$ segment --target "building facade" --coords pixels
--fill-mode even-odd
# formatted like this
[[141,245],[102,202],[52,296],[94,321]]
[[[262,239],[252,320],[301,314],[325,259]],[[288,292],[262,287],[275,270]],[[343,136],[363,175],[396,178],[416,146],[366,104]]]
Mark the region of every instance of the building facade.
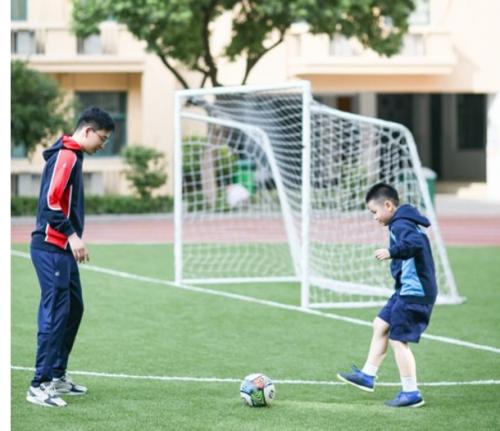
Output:
[[[388,59],[362,47],[355,41],[341,37],[313,36],[303,24],[295,25],[284,42],[261,59],[250,75],[249,84],[272,83],[295,79],[310,80],[316,100],[340,109],[403,123],[413,132],[423,165],[433,169],[442,183],[475,184],[474,195],[500,201],[500,60],[495,53],[495,40],[500,40],[500,3],[487,0],[418,0],[401,53]],[[122,173],[124,166],[119,153],[127,145],[140,144],[156,148],[166,154],[168,182],[161,193],[173,193],[173,92],[181,87],[157,57],[145,52],[144,44],[133,37],[123,25],[108,20],[100,25],[101,34],[81,41],[70,32],[71,1],[67,0],[11,0],[11,50],[13,58],[27,59],[30,66],[55,78],[68,95],[75,97],[82,105],[97,104],[110,112],[117,123],[117,131],[105,152],[86,160],[84,171],[88,194],[126,194],[131,191]],[[36,195],[42,166],[41,149],[28,160],[22,148],[15,147],[12,152],[12,193],[22,195]],[[243,75],[243,63],[220,64],[220,81],[227,85],[239,84]],[[227,40],[230,16],[222,16],[215,27],[213,41],[215,49]],[[191,73],[187,78],[195,85],[200,79]]]

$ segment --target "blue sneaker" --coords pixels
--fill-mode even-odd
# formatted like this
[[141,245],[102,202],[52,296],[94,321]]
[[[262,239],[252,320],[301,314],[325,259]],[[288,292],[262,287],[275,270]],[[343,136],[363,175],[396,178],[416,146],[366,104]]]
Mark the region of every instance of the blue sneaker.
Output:
[[393,400],[387,401],[384,404],[390,407],[419,407],[424,405],[425,403],[420,392],[421,391],[416,391],[406,392],[400,391]]
[[337,378],[342,381],[346,383],[350,384],[362,390],[369,392],[374,392],[374,386],[375,376],[370,376],[364,373],[355,366],[353,364],[351,372],[345,373],[337,373]]

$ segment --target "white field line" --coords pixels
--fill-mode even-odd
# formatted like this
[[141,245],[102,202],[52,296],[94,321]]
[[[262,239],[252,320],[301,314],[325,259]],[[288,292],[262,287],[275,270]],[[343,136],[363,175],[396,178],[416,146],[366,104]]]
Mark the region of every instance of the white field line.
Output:
[[[190,382],[213,383],[241,383],[241,379],[233,378],[200,377],[184,376],[165,376],[143,375],[132,375],[120,373],[110,373],[86,371],[71,371],[70,375],[79,375],[93,377],[99,377],[123,379],[136,380],[145,380],[175,382]],[[485,385],[500,385],[500,380],[476,380],[474,381],[455,381],[427,382],[419,382],[418,386],[464,386],[468,385],[472,386]],[[338,386],[345,385],[345,383],[338,381],[293,380],[289,379],[272,379],[275,384],[298,385],[321,385]],[[18,366],[11,366],[11,370],[18,371],[27,371],[34,372],[34,368]],[[396,387],[402,384],[399,382],[377,382],[376,386],[392,386]]]
[[[327,313],[316,310],[307,309],[300,307],[267,300],[260,299],[243,295],[226,292],[205,288],[179,284],[165,280],[158,279],[100,267],[85,264],[78,267],[81,269],[101,273],[117,277],[149,283],[163,285],[183,290],[229,298],[236,300],[254,303],[267,306],[308,314],[364,326],[372,326],[372,322],[354,318],[352,318],[331,313]],[[431,340],[454,345],[470,348],[476,350],[482,350],[500,354],[500,348],[460,340],[453,338],[428,334],[423,334],[422,337]],[[13,256],[30,259],[29,253],[11,250]]]

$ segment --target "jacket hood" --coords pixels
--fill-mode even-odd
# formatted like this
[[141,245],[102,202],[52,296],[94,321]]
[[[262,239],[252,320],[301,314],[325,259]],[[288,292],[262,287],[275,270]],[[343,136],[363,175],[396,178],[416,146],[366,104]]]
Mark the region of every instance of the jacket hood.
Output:
[[81,146],[68,135],[64,135],[57,140],[54,144],[43,152],[43,157],[46,162],[54,153],[55,153],[64,148],[72,150],[76,152],[81,154]]
[[397,220],[404,219],[409,220],[419,225],[426,227],[430,227],[430,222],[427,217],[423,216],[416,208],[408,204],[404,204],[398,208],[391,221],[390,224],[392,224]]

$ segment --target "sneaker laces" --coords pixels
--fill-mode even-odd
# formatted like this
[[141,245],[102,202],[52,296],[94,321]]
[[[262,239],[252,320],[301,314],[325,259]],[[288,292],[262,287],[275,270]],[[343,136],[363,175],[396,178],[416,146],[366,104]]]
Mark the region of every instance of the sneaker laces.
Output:
[[43,386],[43,391],[50,397],[58,397],[57,391],[56,387],[55,382],[51,381]]
[[61,381],[68,383],[72,385],[74,385],[74,381],[73,380],[68,374],[64,374],[61,378]]

